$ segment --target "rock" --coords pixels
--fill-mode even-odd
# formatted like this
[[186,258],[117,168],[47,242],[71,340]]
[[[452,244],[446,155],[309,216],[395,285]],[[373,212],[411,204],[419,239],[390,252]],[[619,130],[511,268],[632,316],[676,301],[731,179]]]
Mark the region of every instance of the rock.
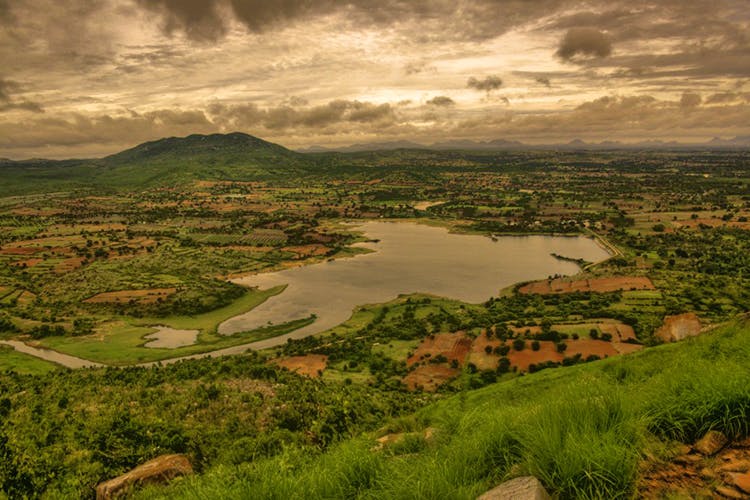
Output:
[[107,500],[118,497],[127,493],[137,486],[155,483],[166,483],[177,477],[191,474],[193,470],[191,463],[185,455],[175,454],[160,456],[137,467],[129,472],[118,477],[102,483],[96,487],[96,500]]
[[728,438],[722,433],[718,431],[712,430],[706,433],[694,446],[695,450],[706,456],[712,456],[719,452],[728,442]]
[[673,459],[674,463],[682,465],[688,465],[695,464],[701,461],[702,457],[698,455],[694,454],[688,454],[686,455],[679,456]]
[[687,313],[678,315],[665,317],[663,324],[654,334],[665,342],[673,342],[682,340],[688,337],[699,335],[702,327],[700,320],[695,313]]
[[743,473],[729,473],[729,476],[733,485],[741,490],[746,493],[750,494],[750,473],[747,472]]
[[713,479],[717,476],[716,472],[709,468],[705,467],[699,471],[699,473],[700,477],[704,479]]
[[719,469],[722,472],[746,472],[750,471],[750,460],[733,460],[721,466]]
[[745,498],[745,495],[744,495],[733,488],[728,487],[724,486],[718,486],[715,491],[723,497],[732,499],[736,499],[741,500]]
[[550,497],[538,479],[532,476],[526,476],[513,479],[502,484],[478,497],[478,500],[549,500]]

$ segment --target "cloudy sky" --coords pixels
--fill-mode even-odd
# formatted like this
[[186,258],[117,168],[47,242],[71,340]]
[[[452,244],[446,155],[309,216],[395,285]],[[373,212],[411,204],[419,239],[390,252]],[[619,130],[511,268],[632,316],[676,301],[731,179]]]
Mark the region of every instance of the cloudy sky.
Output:
[[574,139],[636,141],[646,139],[701,141],[717,136],[750,135],[750,0],[273,0],[0,0],[0,158],[101,156],[158,137],[199,133],[242,131],[296,148],[314,145],[334,146],[375,141],[410,140],[428,143],[456,139],[508,139],[540,144]]

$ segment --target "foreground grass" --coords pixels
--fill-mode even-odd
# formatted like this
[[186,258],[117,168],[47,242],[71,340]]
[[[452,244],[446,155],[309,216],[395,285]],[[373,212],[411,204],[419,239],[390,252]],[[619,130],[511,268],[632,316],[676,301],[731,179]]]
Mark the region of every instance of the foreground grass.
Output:
[[471,499],[505,479],[524,474],[536,475],[559,498],[632,498],[638,481],[638,465],[644,454],[667,448],[671,439],[690,443],[709,429],[719,429],[731,436],[747,435],[750,430],[750,366],[750,323],[737,323],[683,343],[654,348],[630,356],[534,374],[458,395],[431,406],[406,419],[393,422],[389,431],[418,431],[430,426],[437,429],[437,438],[429,443],[417,432],[400,444],[382,452],[373,452],[373,435],[346,441],[320,456],[299,448],[289,448],[275,458],[232,466],[219,466],[163,489],[153,488],[139,493],[142,498],[441,498]]
[[11,346],[0,345],[0,373],[12,371],[20,374],[29,375],[43,375],[58,368],[58,365],[40,359],[26,354],[15,351]]

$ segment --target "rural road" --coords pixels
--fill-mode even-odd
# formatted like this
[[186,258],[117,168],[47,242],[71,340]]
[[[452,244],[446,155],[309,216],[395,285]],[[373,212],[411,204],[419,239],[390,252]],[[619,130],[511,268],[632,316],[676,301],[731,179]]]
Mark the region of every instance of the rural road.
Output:
[[[166,359],[161,361],[119,366],[124,368],[132,366],[147,367],[158,365],[172,364],[183,360],[198,359],[210,357],[220,357],[241,354],[250,349],[259,350],[278,346],[284,344],[292,335],[288,334],[277,337],[202,353]],[[19,341],[0,341],[0,344],[12,347],[17,351],[26,354],[73,369],[115,366],[94,362],[48,349],[33,347]]]

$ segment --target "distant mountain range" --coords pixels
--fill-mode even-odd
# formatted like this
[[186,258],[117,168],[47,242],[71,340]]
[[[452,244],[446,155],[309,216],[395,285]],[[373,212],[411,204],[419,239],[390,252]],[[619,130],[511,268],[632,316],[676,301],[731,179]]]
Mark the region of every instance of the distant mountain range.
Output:
[[[244,133],[230,133],[166,138],[141,144],[135,147],[103,158],[58,160],[36,159],[17,161],[0,159],[0,196],[13,194],[96,187],[101,189],[146,188],[157,186],[175,186],[202,180],[266,181],[300,178],[310,175],[338,176],[348,174],[359,168],[369,168],[373,166],[403,165],[404,157],[413,152],[412,165],[431,166],[440,151],[470,152],[475,151],[552,151],[663,150],[680,151],[703,150],[735,150],[750,149],[750,136],[727,139],[716,138],[704,144],[688,144],[673,142],[649,141],[632,144],[609,141],[594,143],[575,140],[565,144],[533,145],[508,140],[478,141],[464,140],[440,142],[428,145],[405,141],[358,144],[342,148],[328,148],[316,147],[295,151]],[[365,151],[385,153],[378,158],[357,154]],[[391,151],[405,151],[405,154],[386,154]],[[437,153],[425,156],[426,150]]]
[[313,146],[296,150],[301,153],[314,153],[337,152],[343,153],[405,149],[484,151],[522,150],[680,150],[733,149],[750,149],[750,136],[738,136],[730,139],[724,139],[716,137],[705,143],[683,143],[675,141],[667,141],[653,140],[630,143],[616,141],[586,142],[580,139],[576,139],[566,143],[540,144],[527,144],[517,141],[499,139],[488,141],[458,140],[439,142],[427,145],[409,141],[395,141],[364,143],[353,144],[349,146],[334,147]]

